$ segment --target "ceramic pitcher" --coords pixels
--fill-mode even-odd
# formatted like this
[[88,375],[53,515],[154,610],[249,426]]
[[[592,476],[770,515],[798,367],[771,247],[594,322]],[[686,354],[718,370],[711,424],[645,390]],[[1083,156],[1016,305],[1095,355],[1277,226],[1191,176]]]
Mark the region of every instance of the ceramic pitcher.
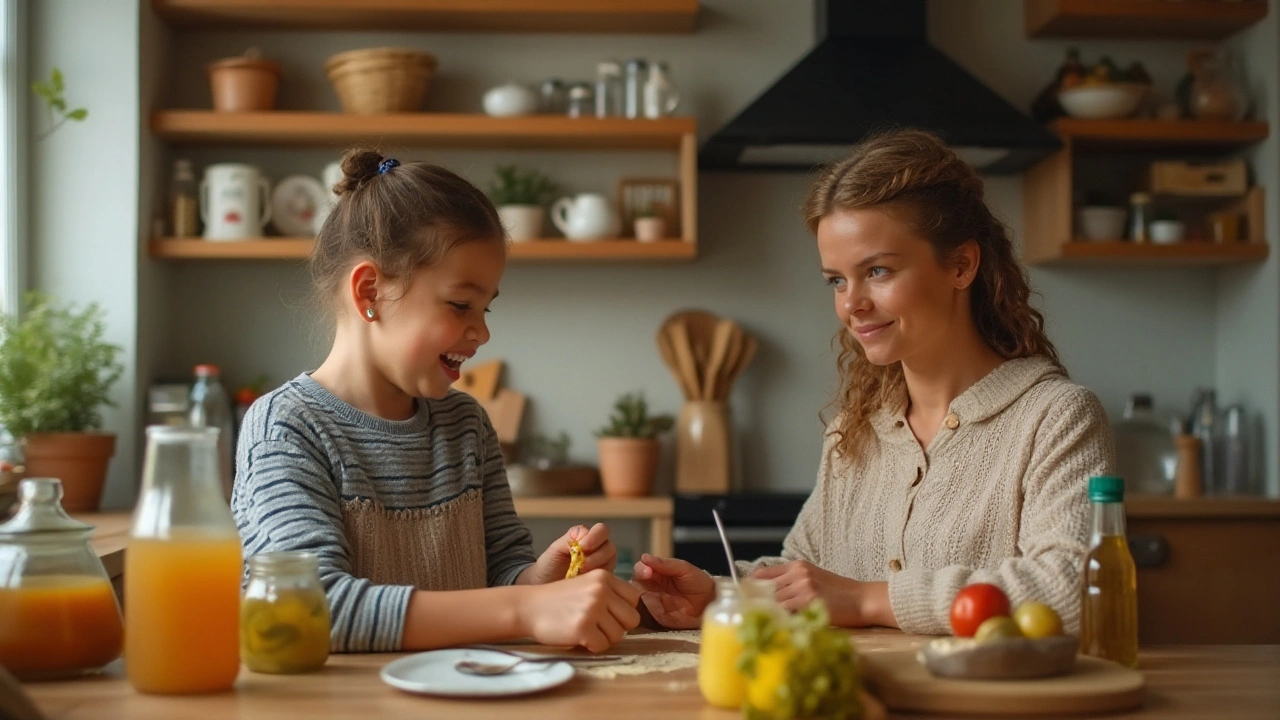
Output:
[[584,241],[618,237],[621,226],[620,220],[610,201],[601,194],[593,193],[582,193],[572,198],[562,198],[554,203],[551,208],[551,217],[555,226],[570,240]]
[[204,238],[208,240],[238,240],[264,236],[265,223],[270,219],[269,184],[256,167],[247,164],[223,163],[208,166],[200,186],[201,216],[205,226]]

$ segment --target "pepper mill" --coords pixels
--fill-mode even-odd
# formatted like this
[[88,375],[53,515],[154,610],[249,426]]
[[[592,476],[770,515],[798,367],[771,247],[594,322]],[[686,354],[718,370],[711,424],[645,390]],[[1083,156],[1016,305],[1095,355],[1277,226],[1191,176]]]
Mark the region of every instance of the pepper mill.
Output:
[[1202,482],[1200,458],[1202,444],[1200,439],[1194,435],[1184,434],[1175,435],[1175,442],[1177,453],[1177,463],[1174,482],[1174,497],[1181,499],[1198,498],[1202,496]]

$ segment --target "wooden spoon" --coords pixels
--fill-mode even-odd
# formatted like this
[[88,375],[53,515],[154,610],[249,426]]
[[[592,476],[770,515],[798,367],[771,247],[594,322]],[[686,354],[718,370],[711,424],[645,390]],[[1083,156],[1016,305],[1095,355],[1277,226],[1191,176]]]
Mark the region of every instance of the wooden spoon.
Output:
[[684,398],[688,399],[692,398],[692,390],[687,384],[666,326],[661,326],[657,333],[657,342],[662,359],[669,369],[676,381]]
[[742,346],[730,373],[729,383],[732,383],[743,371],[753,358],[757,350],[757,342],[755,338],[744,332],[742,334]]
[[691,393],[685,399],[696,399],[700,398],[699,376],[696,362],[685,323],[681,320],[677,320],[668,327],[674,351],[684,379],[684,385],[688,387]]
[[705,374],[702,397],[705,400],[723,400],[727,393],[724,370],[735,323],[731,319],[724,318],[719,321],[715,328],[710,355]]
[[715,330],[720,318],[712,313],[701,310],[683,310],[670,316],[666,322],[671,323],[683,321],[686,327],[699,372],[698,377],[702,377],[706,366],[709,362]]

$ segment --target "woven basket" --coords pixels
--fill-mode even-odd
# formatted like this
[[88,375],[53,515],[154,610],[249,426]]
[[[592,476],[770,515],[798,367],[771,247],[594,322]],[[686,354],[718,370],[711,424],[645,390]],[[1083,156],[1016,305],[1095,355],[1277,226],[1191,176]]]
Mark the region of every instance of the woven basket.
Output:
[[373,114],[418,111],[421,107],[437,60],[430,54],[401,48],[372,48],[344,52],[333,56],[326,61],[325,67],[327,76],[334,87],[344,111],[356,114]]

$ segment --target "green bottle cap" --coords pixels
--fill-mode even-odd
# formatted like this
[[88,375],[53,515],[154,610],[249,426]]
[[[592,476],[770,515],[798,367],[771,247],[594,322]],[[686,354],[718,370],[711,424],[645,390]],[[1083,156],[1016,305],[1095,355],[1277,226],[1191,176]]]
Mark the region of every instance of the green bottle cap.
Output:
[[1124,479],[1117,476],[1094,476],[1089,478],[1088,487],[1089,500],[1096,503],[1119,503],[1124,501]]

